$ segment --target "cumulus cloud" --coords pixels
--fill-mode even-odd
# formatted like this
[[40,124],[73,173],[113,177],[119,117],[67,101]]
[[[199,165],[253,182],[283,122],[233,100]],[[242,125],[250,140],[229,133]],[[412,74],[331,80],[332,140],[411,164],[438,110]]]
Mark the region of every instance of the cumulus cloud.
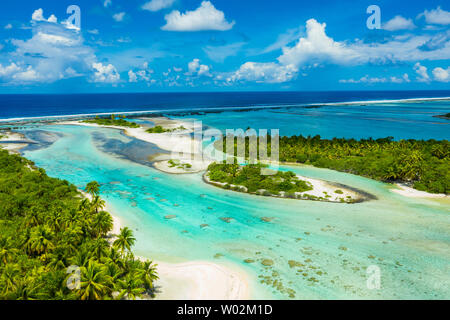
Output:
[[167,8],[171,7],[175,1],[176,0],[152,0],[150,1],[145,3],[141,8],[144,10],[146,10],[154,12]]
[[450,23],[450,12],[448,11],[442,10],[439,5],[436,9],[429,10],[431,11],[426,10],[422,13],[418,15],[418,18],[423,17],[424,17],[426,22],[430,24],[445,25],[449,25]]
[[104,0],[103,3],[103,4],[105,8],[111,5],[112,3],[112,1],[110,0]]
[[420,82],[429,82],[430,80],[430,78],[428,74],[427,69],[424,65],[423,67],[418,61],[414,66],[414,68],[413,68],[419,76],[417,79]]
[[197,9],[193,11],[186,11],[186,13],[181,13],[177,10],[175,10],[165,16],[166,24],[160,29],[168,31],[193,31],[212,30],[223,31],[230,30],[235,23],[234,21],[230,23],[226,20],[223,12],[216,9],[210,1],[203,1]]
[[[42,11],[37,10],[34,14],[34,19],[31,24],[32,37],[23,40],[15,39],[9,40],[13,50],[8,52],[8,56],[0,56],[0,77],[2,82],[14,85],[21,84],[44,83],[51,83],[59,80],[82,76],[88,76],[94,73],[92,81],[111,82],[117,81],[120,77],[114,67],[106,66],[98,63],[97,58],[92,48],[85,44],[81,33],[72,28],[70,30],[65,24],[49,23],[48,19],[44,19]],[[1,60],[6,58],[7,63]]]
[[132,82],[137,82],[137,77],[136,73],[131,70],[129,70],[128,74],[129,78],[129,82],[134,83]]
[[125,12],[119,12],[121,13],[117,13],[113,15],[113,19],[117,22],[119,22],[123,21],[126,14]]
[[[298,69],[292,65],[280,65],[276,63],[268,63],[246,62],[237,71],[230,74],[225,78],[228,83],[232,82],[241,81],[263,82],[268,83],[281,83],[289,81],[293,79],[297,75]],[[223,76],[219,76],[219,81]]]
[[189,62],[188,65],[188,72],[185,74],[188,75],[206,76],[210,77],[211,75],[209,66],[201,64],[199,59],[193,59],[193,61]]
[[327,36],[325,32],[326,24],[317,22],[315,19],[309,19],[306,23],[306,37],[301,37],[297,43],[292,47],[284,47],[282,56],[278,57],[278,61],[284,65],[292,64],[293,65],[298,66],[308,61],[314,61],[325,60],[336,63],[343,64],[351,63],[360,57],[360,54],[354,49],[349,47],[344,43],[338,42]]
[[42,8],[38,8],[40,9],[35,10],[32,15],[32,21],[45,21],[53,23],[57,23],[57,19],[55,15],[52,14],[48,19],[45,19]]
[[93,76],[93,82],[106,83],[117,83],[120,79],[120,75],[112,64],[104,65],[99,62],[97,62],[92,64],[92,68],[96,71],[95,72]]
[[450,67],[449,67],[446,69],[440,68],[442,67],[438,67],[433,69],[432,73],[436,81],[445,82],[450,82]]
[[398,15],[393,18],[385,23],[382,28],[389,31],[406,30],[410,30],[415,28],[416,27],[412,20],[413,19],[407,19],[399,15]]
[[[251,81],[281,82],[293,80],[301,68],[326,64],[350,65],[377,64],[450,59],[450,32],[446,32],[433,35],[428,34],[422,35],[405,35],[393,37],[389,40],[381,42],[367,43],[361,40],[339,42],[328,36],[325,31],[326,23],[320,23],[314,19],[309,19],[306,24],[306,35],[302,37],[292,46],[285,46],[282,50],[282,55],[277,58],[277,62],[269,62],[261,63],[249,62],[245,63],[235,72],[235,76],[221,75],[219,79],[247,79]],[[418,66],[416,71],[423,73],[422,68]],[[419,77],[424,81],[429,78],[425,77]]]
[[149,68],[148,62],[144,62],[141,68],[140,68],[133,70],[129,70],[128,74],[129,80],[129,82],[134,82],[134,83],[142,81],[149,83],[153,83],[156,81],[153,79],[151,79],[151,75],[154,71],[153,70]]
[[13,28],[12,24],[10,23],[8,23],[8,24],[4,26],[4,28],[5,30],[9,30]]
[[348,83],[352,84],[363,83],[371,84],[384,83],[398,83],[396,84],[405,83],[409,83],[410,81],[409,76],[406,72],[403,76],[399,77],[395,76],[387,77],[369,77],[369,75],[364,76],[359,79],[342,79],[338,81],[341,83]]

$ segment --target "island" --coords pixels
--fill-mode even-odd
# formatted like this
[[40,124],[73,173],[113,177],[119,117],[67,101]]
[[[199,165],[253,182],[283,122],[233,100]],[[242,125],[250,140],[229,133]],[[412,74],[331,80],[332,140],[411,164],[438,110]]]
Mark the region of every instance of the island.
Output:
[[236,163],[232,164],[214,162],[209,165],[207,170],[203,177],[205,182],[218,187],[229,190],[263,196],[282,198],[347,203],[354,203],[363,201],[373,197],[357,190],[348,188],[347,186],[335,184],[321,180],[299,176],[291,171],[285,171],[271,170],[268,165],[259,163],[242,165]]

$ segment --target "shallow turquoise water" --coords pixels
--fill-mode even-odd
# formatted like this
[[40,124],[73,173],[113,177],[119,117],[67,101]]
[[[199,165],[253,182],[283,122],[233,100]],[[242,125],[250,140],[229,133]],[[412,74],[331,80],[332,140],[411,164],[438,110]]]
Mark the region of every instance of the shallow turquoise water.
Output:
[[[259,197],[215,188],[202,182],[200,174],[186,175],[168,175],[152,168],[103,151],[103,145],[114,140],[129,144],[134,139],[124,136],[119,130],[57,125],[38,128],[61,136],[58,140],[46,148],[25,151],[23,155],[47,170],[48,175],[66,179],[81,188],[94,179],[101,183],[102,196],[112,205],[116,214],[134,230],[137,239],[136,254],[158,259],[176,261],[199,259],[238,265],[251,275],[252,294],[256,298],[289,298],[287,288],[294,290],[296,299],[309,298],[364,298],[450,298],[450,211],[448,202],[406,198],[391,192],[388,185],[353,175],[309,167],[282,167],[306,176],[321,178],[350,185],[374,194],[378,200],[351,205]],[[377,264],[381,271],[381,290],[369,290],[366,285],[366,267]],[[284,290],[259,282],[265,275],[283,285]],[[272,267],[264,267],[261,263],[262,259],[271,259],[274,263]],[[290,268],[288,260],[294,260],[304,265]],[[261,217],[275,218],[270,222],[261,221]],[[165,219],[166,215],[177,215],[175,219]],[[256,261],[250,264],[242,261],[249,258]],[[232,218],[229,224],[219,218]]]

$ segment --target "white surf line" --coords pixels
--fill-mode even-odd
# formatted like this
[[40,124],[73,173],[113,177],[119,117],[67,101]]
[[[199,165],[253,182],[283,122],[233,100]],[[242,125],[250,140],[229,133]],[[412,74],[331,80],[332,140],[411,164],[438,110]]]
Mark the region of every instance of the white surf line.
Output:
[[257,105],[238,107],[217,107],[172,109],[153,110],[131,111],[118,111],[99,113],[78,114],[64,115],[55,115],[31,117],[7,118],[0,119],[0,123],[5,122],[29,120],[40,120],[59,119],[83,117],[104,116],[115,114],[126,115],[124,114],[133,115],[159,113],[187,112],[191,112],[195,111],[208,113],[208,111],[221,111],[225,112],[229,110],[268,109],[295,107],[314,106],[352,105],[357,104],[375,104],[386,103],[405,102],[450,100],[450,97],[434,97],[432,98],[411,98],[403,99],[381,100],[366,100],[342,102],[329,102],[325,103],[323,102],[300,104],[274,105]]

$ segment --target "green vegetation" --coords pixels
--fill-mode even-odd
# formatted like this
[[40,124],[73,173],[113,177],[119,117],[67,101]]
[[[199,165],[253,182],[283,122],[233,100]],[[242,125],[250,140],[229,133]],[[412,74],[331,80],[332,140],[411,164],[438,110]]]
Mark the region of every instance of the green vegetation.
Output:
[[181,169],[188,169],[192,168],[192,165],[188,163],[182,163],[178,160],[172,160],[172,159],[168,161],[169,167],[173,168],[174,167]]
[[116,126],[132,128],[139,128],[140,126],[136,123],[125,120],[125,116],[120,117],[116,118],[115,115],[111,115],[111,117],[109,118],[101,118],[97,116],[96,117],[95,119],[90,119],[84,120],[81,122],[88,123],[93,123],[101,125],[110,126]]
[[159,133],[172,132],[181,130],[185,130],[187,129],[183,126],[180,126],[176,128],[171,129],[165,128],[159,125],[156,126],[148,129],[147,128],[146,132],[151,133]]
[[[450,143],[446,140],[439,141],[435,140],[407,140],[393,141],[392,137],[380,139],[364,139],[360,140],[350,139],[322,139],[318,136],[313,137],[293,136],[280,138],[279,153],[279,161],[284,162],[292,162],[313,165],[317,167],[326,168],[368,177],[377,180],[387,182],[404,182],[416,189],[433,193],[450,193]],[[270,155],[270,136],[268,136],[268,149]],[[222,143],[225,152],[227,143]],[[248,156],[248,137],[246,144]]]
[[[157,277],[154,264],[148,261],[142,262],[133,256],[131,249],[135,241],[131,230],[124,227],[112,245],[108,240],[108,233],[112,230],[113,221],[109,213],[103,211],[104,201],[98,197],[99,185],[96,181],[89,183],[86,189],[92,196],[92,200],[84,199],[74,186],[65,181],[48,177],[43,169],[36,168],[32,162],[16,155],[9,155],[7,151],[0,149],[0,299],[133,299],[147,293],[152,295],[153,283]],[[67,273],[70,266],[79,266],[80,285],[79,289],[70,290],[67,286],[74,274]]]
[[255,193],[262,190],[263,195],[279,195],[281,191],[285,192],[287,194],[293,194],[296,192],[302,192],[312,190],[312,188],[310,184],[298,178],[293,172],[289,171],[285,172],[281,171],[277,171],[272,175],[264,175],[260,172],[263,168],[267,168],[267,166],[262,164],[251,164],[243,166],[236,164],[213,163],[208,166],[207,176],[208,175],[211,181],[225,184],[223,188],[232,189],[236,191],[245,191],[249,193]]

